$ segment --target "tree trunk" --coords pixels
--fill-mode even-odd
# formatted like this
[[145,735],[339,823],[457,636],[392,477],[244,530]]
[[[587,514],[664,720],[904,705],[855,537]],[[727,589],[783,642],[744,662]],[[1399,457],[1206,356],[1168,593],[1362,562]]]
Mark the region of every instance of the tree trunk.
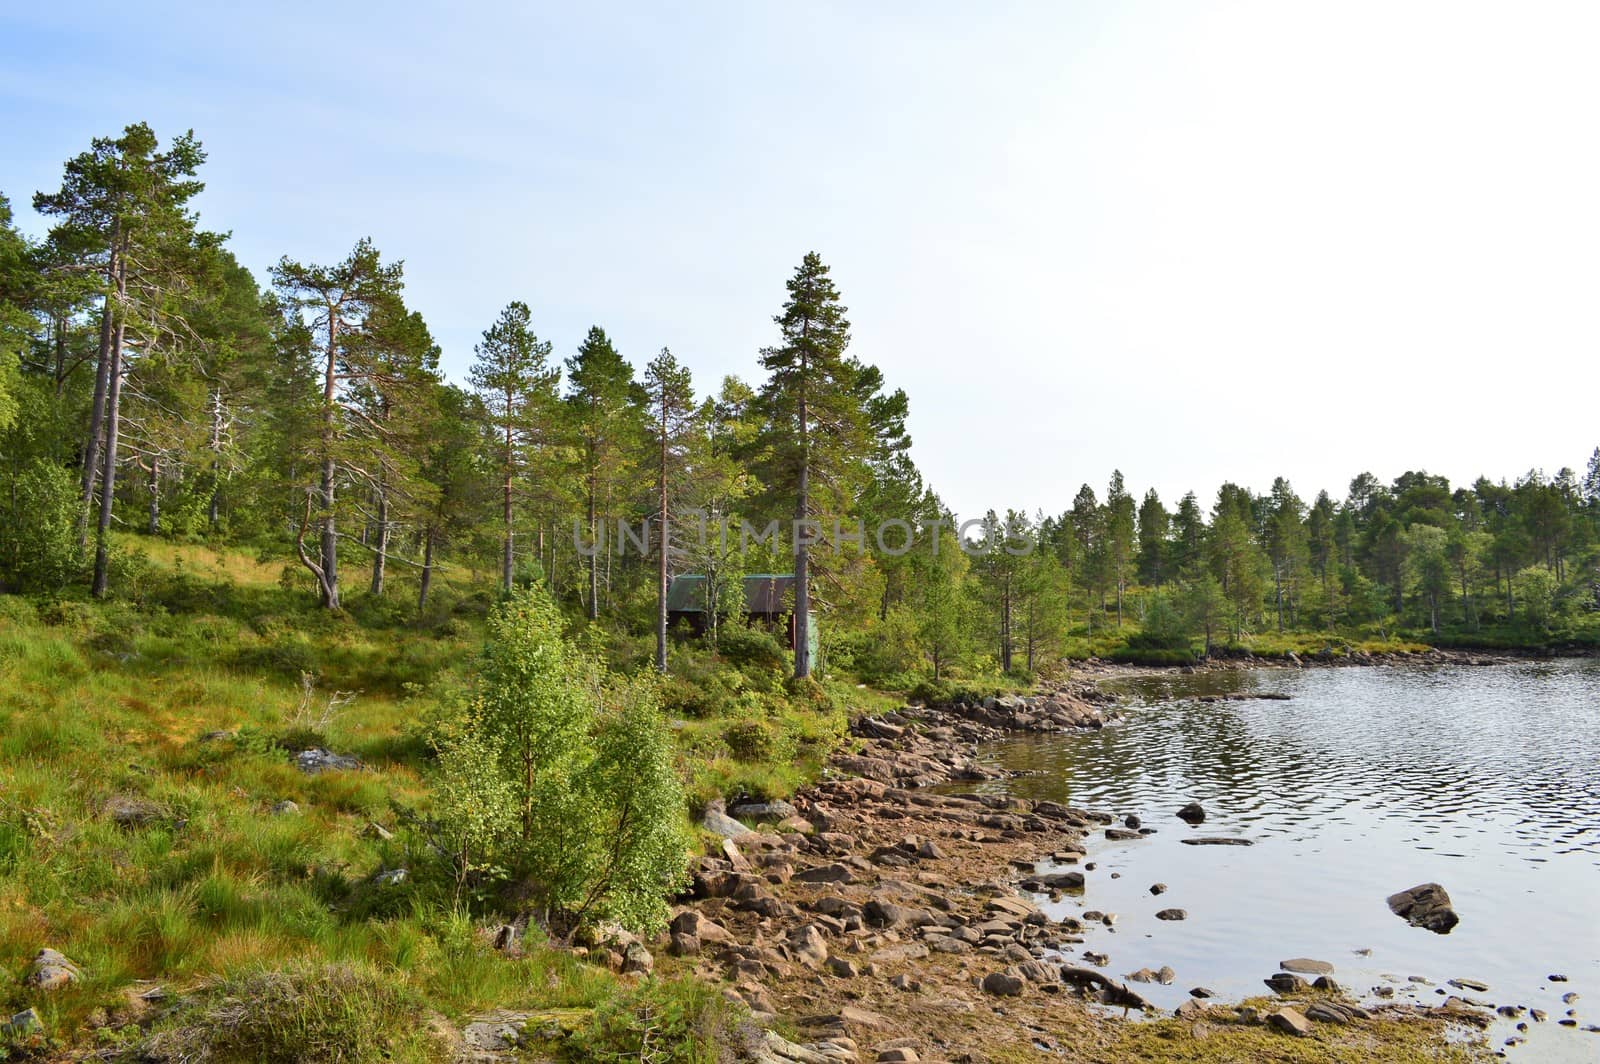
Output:
[[[664,408],[661,429],[658,480],[658,504],[659,510],[658,533],[658,597],[656,623],[656,667],[664,675],[667,671],[668,579],[668,555],[670,536],[667,483],[667,462],[668,452],[667,441],[668,419]],[[663,385],[663,407],[666,407],[666,389]]]
[[597,517],[595,457],[591,451],[590,460],[590,474],[588,479],[587,508],[588,529],[593,550],[589,559],[587,616],[590,621],[598,620],[599,558],[601,546],[597,525]]
[[81,488],[82,510],[80,516],[79,535],[80,547],[87,544],[89,514],[94,498],[101,440],[104,430],[105,405],[109,382],[114,334],[114,320],[120,318],[120,298],[126,290],[120,267],[120,238],[114,228],[107,278],[109,289],[103,300],[95,383],[90,414],[90,424],[84,454]]
[[370,591],[373,596],[382,596],[384,588],[387,550],[390,539],[390,527],[386,486],[380,478],[377,490],[376,544]]
[[431,527],[424,532],[424,546],[423,563],[421,572],[418,605],[419,611],[425,608],[431,585],[433,566],[434,533]]
[[335,465],[333,446],[336,388],[336,351],[337,315],[335,308],[330,307],[325,371],[322,437],[323,457],[320,481],[320,493],[324,513],[322,521],[320,547],[320,565],[322,570],[320,592],[321,606],[331,610],[340,609],[338,582],[337,535],[335,515]]
[[97,527],[96,554],[91,590],[94,597],[103,598],[108,590],[109,538],[114,505],[115,475],[119,443],[119,424],[124,326],[120,319],[113,328],[105,406],[105,445],[103,449],[100,482],[100,504]]
[[160,475],[160,458],[152,456],[149,470],[149,475],[147,483],[149,495],[148,514],[148,533],[152,536],[159,535],[160,507],[159,485]]
[[216,530],[219,519],[219,505],[222,468],[222,431],[223,425],[221,392],[218,388],[213,390],[211,409],[212,416],[211,433],[209,444],[212,455],[212,488],[208,504],[208,528],[212,531]]
[[794,675],[796,679],[809,678],[812,668],[809,646],[810,627],[809,622],[809,535],[804,524],[809,518],[809,497],[808,408],[802,381],[799,405],[800,451],[794,533],[795,582],[794,625]]

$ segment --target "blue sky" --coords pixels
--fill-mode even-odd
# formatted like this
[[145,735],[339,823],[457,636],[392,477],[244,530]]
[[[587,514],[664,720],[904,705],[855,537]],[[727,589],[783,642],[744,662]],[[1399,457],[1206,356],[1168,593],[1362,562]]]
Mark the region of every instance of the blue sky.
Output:
[[335,260],[364,234],[406,265],[408,300],[427,317],[459,377],[477,337],[509,299],[525,299],[562,356],[597,322],[638,366],[665,344],[691,365],[704,392],[728,372],[753,377],[788,275],[807,249],[825,256],[850,306],[857,353],[910,393],[917,461],[963,515],[1009,506],[1063,510],[1083,480],[1102,488],[1113,467],[1172,501],[1191,486],[1207,500],[1223,478],[1265,488],[1282,473],[1308,496],[1368,468],[1387,479],[1418,465],[1457,478],[1581,464],[1600,439],[1592,411],[1600,349],[1600,121],[1600,14],[1590,5],[1176,3],[788,5],[260,5],[13,5],[0,12],[0,186],[36,232],[26,201],[92,138],[144,119],[164,137],[192,126],[210,153],[200,212],[262,280],[277,257]]

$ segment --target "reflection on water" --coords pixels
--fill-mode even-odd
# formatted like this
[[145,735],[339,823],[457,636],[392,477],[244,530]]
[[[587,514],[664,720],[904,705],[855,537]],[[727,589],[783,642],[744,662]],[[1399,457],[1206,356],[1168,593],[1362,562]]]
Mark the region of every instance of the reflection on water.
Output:
[[[1440,985],[1457,976],[1488,981],[1494,1002],[1546,1009],[1551,1021],[1532,1025],[1524,1060],[1600,1060],[1600,1035],[1555,1027],[1570,1006],[1583,1026],[1600,1018],[1600,663],[1560,662],[1485,668],[1366,668],[1167,674],[1123,682],[1121,690],[1135,707],[1127,723],[1095,733],[1008,741],[983,750],[984,758],[1027,775],[983,786],[1141,818],[1158,833],[1138,843],[1097,843],[1085,898],[1060,902],[1057,914],[1084,907],[1119,912],[1118,929],[1093,935],[1087,948],[1111,953],[1114,975],[1169,963],[1180,975],[1174,987],[1150,987],[1147,996],[1171,1007],[1198,983],[1233,997],[1257,993],[1282,958],[1311,955],[1337,964],[1337,979],[1355,991],[1393,984],[1402,1000],[1441,1001],[1433,986],[1407,982],[1415,974]],[[1387,911],[1385,896],[1425,881],[1443,883],[1463,920],[1448,937],[1410,927]],[[1192,831],[1252,837],[1250,848],[1180,846],[1182,835]],[[1292,699],[1199,703],[1198,696],[1244,691],[1284,692]],[[1172,814],[1190,799],[1205,805],[1209,821],[1193,830]],[[1171,905],[1189,910],[1184,923],[1158,923],[1152,914]],[[1158,901],[1147,889],[1158,880],[1171,886]],[[1570,990],[1588,999],[1569,1006],[1560,1000]],[[1550,973],[1567,974],[1569,983],[1550,983]]]

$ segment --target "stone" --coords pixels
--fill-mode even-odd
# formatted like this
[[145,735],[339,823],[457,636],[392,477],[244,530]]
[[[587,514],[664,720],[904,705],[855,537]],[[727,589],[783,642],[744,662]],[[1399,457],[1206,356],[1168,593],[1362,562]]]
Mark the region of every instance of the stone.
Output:
[[1203,986],[1197,986],[1188,991],[1191,997],[1202,999],[1208,999],[1215,996],[1215,992],[1208,988]]
[[878,1053],[876,1059],[881,1064],[887,1064],[892,1061],[896,1064],[917,1064],[921,1059],[916,1050],[909,1047],[900,1047],[896,1048],[883,1050]]
[[1426,883],[1389,896],[1387,903],[1392,912],[1405,919],[1413,926],[1421,927],[1439,934],[1448,934],[1459,922],[1459,918],[1445,889],[1437,883]]
[[1287,960],[1280,961],[1280,970],[1306,975],[1327,975],[1333,973],[1334,967],[1330,962],[1305,958],[1292,958]]
[[1142,823],[1138,816],[1129,814],[1124,820],[1124,827],[1136,830],[1140,828]]
[[798,815],[798,810],[789,802],[780,799],[768,802],[753,802],[736,804],[729,811],[730,815],[740,821],[749,820],[761,822],[776,822]]
[[1279,972],[1264,980],[1265,984],[1275,992],[1281,994],[1291,994],[1302,993],[1309,989],[1309,985],[1306,980],[1295,974],[1284,972]]
[[1315,979],[1312,985],[1315,989],[1332,994],[1344,994],[1344,987],[1331,976],[1326,975],[1322,975]]
[[1168,888],[1166,884],[1158,882],[1150,886],[1149,891],[1153,896],[1158,896],[1166,892]]
[[138,796],[124,795],[115,795],[105,802],[104,814],[121,827],[141,827],[159,818],[161,811],[160,807],[150,800]]
[[673,918],[669,926],[672,933],[692,936],[702,943],[726,944],[733,941],[732,935],[719,924],[693,909],[684,909]]
[[1488,984],[1474,979],[1458,978],[1448,980],[1449,985],[1458,989],[1468,990],[1476,992],[1487,992],[1490,988]]
[[1026,981],[1019,975],[1006,971],[998,971],[990,973],[984,977],[980,985],[981,989],[986,993],[997,996],[1017,996],[1021,994]]
[[1204,822],[1206,818],[1205,809],[1197,802],[1190,802],[1181,808],[1176,815],[1181,819],[1191,824],[1198,824]]
[[669,954],[675,956],[692,956],[698,954],[701,948],[701,941],[694,935],[675,931],[670,933],[668,947]]
[[803,870],[792,877],[795,882],[814,884],[837,884],[854,882],[854,875],[850,867],[841,863],[836,862]]
[[1252,840],[1234,837],[1199,837],[1197,838],[1187,838],[1180,840],[1184,845],[1199,846],[1250,846],[1254,844]]
[[1304,1014],[1306,1018],[1320,1022],[1342,1025],[1350,1023],[1357,1019],[1370,1019],[1370,1013],[1360,1007],[1336,1001],[1317,1001],[1306,1007]]
[[719,798],[709,802],[700,822],[702,828],[714,834],[727,838],[738,838],[751,833],[751,829],[737,820],[727,815],[723,800]]
[[1312,1033],[1312,1026],[1307,1017],[1295,1009],[1284,1007],[1266,1016],[1266,1023],[1274,1029],[1286,1034],[1297,1037],[1309,1037]]
[[397,868],[378,872],[373,878],[373,882],[379,886],[396,886],[405,881],[408,876],[408,870],[404,868]]
[[359,771],[365,767],[357,757],[337,754],[321,748],[313,748],[302,751],[295,755],[295,764],[300,771],[309,775],[317,775],[330,771]]
[[23,981],[27,985],[41,990],[50,991],[59,989],[79,981],[82,973],[75,963],[54,949],[46,947],[39,950],[30,963],[29,970]]
[[811,968],[820,968],[830,955],[826,943],[821,934],[814,925],[806,924],[795,929],[790,933],[788,942],[791,953],[797,961]]
[[36,1010],[31,1007],[11,1016],[0,1029],[4,1033],[12,1038],[22,1038],[43,1031],[43,1024]]
[[648,974],[653,971],[654,959],[651,953],[641,942],[633,941],[624,946],[622,973],[627,974],[637,973]]
[[295,815],[300,812],[300,808],[297,803],[291,800],[283,800],[274,804],[270,810],[273,815],[283,816],[284,815]]
[[1156,914],[1157,919],[1165,921],[1181,921],[1187,918],[1186,910],[1175,908],[1169,908],[1158,911]]
[[859,970],[855,964],[846,958],[835,956],[829,956],[825,962],[825,966],[833,975],[843,978],[853,978],[859,975]]
[[1113,828],[1106,828],[1104,834],[1106,839],[1113,841],[1130,841],[1142,838],[1141,834],[1136,830],[1131,830],[1111,827]]

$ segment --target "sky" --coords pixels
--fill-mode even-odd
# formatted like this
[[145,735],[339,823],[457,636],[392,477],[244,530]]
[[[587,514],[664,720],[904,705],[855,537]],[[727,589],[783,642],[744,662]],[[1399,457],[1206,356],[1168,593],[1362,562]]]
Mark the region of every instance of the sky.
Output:
[[1060,513],[1085,481],[1102,493],[1113,468],[1172,503],[1191,488],[1208,504],[1223,480],[1264,490],[1281,474],[1307,498],[1369,469],[1385,480],[1418,468],[1462,481],[1583,465],[1600,440],[1594,400],[1600,371],[1600,4],[1359,3],[616,4],[168,4],[142,3],[0,6],[0,184],[29,232],[44,230],[27,206],[33,191],[58,187],[63,160],[132,122],[148,121],[164,139],[193,127],[209,154],[198,210],[263,284],[278,257],[335,262],[363,235],[405,266],[407,301],[429,321],[453,379],[462,380],[477,338],[510,299],[524,300],[562,358],[598,323],[639,368],[664,345],[692,367],[703,394],[732,372],[755,382],[787,278],[808,250],[823,255],[850,309],[854,353],[910,394],[914,458],[946,502],[964,517],[992,508]]

